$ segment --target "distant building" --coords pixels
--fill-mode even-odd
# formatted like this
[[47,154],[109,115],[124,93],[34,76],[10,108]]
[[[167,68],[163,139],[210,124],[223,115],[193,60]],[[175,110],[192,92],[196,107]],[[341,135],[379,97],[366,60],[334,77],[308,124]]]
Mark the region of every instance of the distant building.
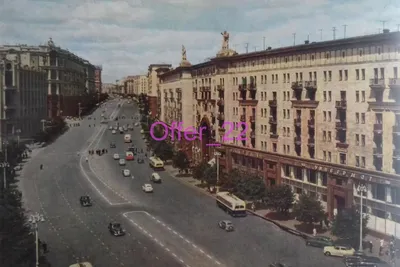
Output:
[[96,67],[95,65],[95,88],[96,92],[101,93],[102,93],[102,66],[97,65]]
[[149,107],[151,114],[152,117],[155,118],[159,116],[160,108],[160,96],[161,98],[160,92],[158,88],[159,80],[158,75],[160,74],[160,70],[167,71],[171,69],[173,65],[169,64],[151,64],[148,68],[147,79],[148,85],[147,92],[149,104]]
[[116,86],[115,84],[111,83],[102,83],[102,85],[101,92],[104,93],[110,94],[114,93]]

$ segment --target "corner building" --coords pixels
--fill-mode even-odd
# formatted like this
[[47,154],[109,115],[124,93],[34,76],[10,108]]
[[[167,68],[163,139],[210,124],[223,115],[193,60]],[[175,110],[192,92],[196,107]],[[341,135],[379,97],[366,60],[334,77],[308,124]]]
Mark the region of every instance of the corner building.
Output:
[[[221,143],[219,160],[222,171],[226,172],[234,168],[258,174],[264,178],[267,185],[288,184],[296,194],[307,193],[317,196],[324,205],[330,217],[342,209],[361,202],[357,188],[362,183],[367,189],[364,194],[363,209],[370,217],[368,228],[389,235],[400,236],[400,33],[386,30],[381,34],[321,42],[315,42],[245,54],[223,53],[224,47],[216,57],[207,62],[185,68],[178,68],[160,75],[160,87],[165,92],[161,100],[162,113],[161,120],[182,119],[186,126],[205,127],[209,130],[200,138],[182,147],[195,161],[213,158],[214,148],[205,146],[209,143]],[[171,108],[172,99],[184,104],[181,110]],[[170,92],[180,94],[181,99],[171,97]]]

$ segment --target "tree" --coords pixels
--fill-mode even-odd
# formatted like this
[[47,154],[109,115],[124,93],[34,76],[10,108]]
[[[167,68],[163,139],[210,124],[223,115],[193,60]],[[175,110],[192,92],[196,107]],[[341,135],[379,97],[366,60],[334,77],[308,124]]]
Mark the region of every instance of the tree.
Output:
[[172,159],[174,155],[173,146],[164,141],[158,141],[154,148],[154,154],[155,154],[163,161]]
[[[358,247],[360,236],[360,211],[354,206],[348,209],[340,211],[335,217],[332,224],[332,234],[341,239],[345,239],[348,243],[354,247]],[[363,222],[362,226],[363,230],[363,237],[364,239],[368,232],[367,224],[368,224],[369,217],[366,213],[363,217]]]
[[263,179],[257,175],[242,175],[236,183],[234,192],[237,196],[246,200],[257,200],[261,199],[264,195],[265,191],[265,185]]
[[294,199],[294,195],[290,187],[286,185],[278,185],[274,186],[268,187],[265,193],[264,201],[268,207],[268,208],[278,212],[284,213],[288,213],[289,210],[293,207]]
[[225,175],[221,175],[219,183],[220,181],[221,190],[228,191],[235,194],[237,185],[240,181],[242,176],[243,176],[242,172],[237,169],[232,169],[230,172]]
[[202,161],[202,162],[198,164],[198,165],[193,168],[192,172],[193,178],[197,179],[203,182],[204,182],[204,177],[205,173],[204,173],[206,169],[210,166],[206,161]]
[[323,219],[325,215],[323,206],[322,206],[321,202],[314,197],[308,194],[303,194],[299,196],[299,201],[295,204],[293,208],[293,213],[295,217],[296,215],[297,220],[308,224],[319,222]]
[[203,178],[206,183],[209,190],[211,186],[215,186],[217,182],[217,170],[216,165],[210,166],[209,164],[208,166],[204,171],[204,178]]
[[178,169],[183,171],[188,169],[190,164],[189,160],[186,154],[182,151],[178,151],[174,157],[173,158],[173,165],[178,168]]

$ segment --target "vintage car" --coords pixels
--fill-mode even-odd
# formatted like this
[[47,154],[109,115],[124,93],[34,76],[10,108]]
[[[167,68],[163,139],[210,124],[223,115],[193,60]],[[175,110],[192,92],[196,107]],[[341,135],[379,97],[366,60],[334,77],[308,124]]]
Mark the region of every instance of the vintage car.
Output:
[[323,248],[324,255],[329,256],[336,256],[340,257],[347,256],[351,256],[353,255],[355,251],[353,248],[345,246],[338,246],[334,245],[336,246],[327,246]]
[[122,227],[119,223],[110,223],[108,227],[108,228],[110,232],[113,236],[121,236],[125,235],[125,232]]
[[306,240],[306,244],[307,246],[311,246],[323,248],[327,246],[333,246],[333,241],[331,238],[324,236],[315,236],[311,237],[308,237]]
[[110,142],[110,148],[116,148],[116,143],[114,142]]
[[86,207],[92,206],[92,204],[91,200],[89,196],[81,196],[80,198],[80,202],[81,206]]
[[219,222],[218,225],[221,229],[223,229],[228,232],[234,231],[234,227],[232,222],[227,220],[223,220]]

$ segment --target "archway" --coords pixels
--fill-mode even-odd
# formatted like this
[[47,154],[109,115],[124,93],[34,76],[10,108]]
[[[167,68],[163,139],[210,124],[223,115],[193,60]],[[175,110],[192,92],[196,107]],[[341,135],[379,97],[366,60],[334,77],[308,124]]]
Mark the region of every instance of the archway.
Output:
[[210,161],[211,157],[210,147],[206,145],[211,143],[211,132],[210,123],[207,117],[203,117],[202,122],[201,120],[200,126],[198,130],[202,135],[201,138],[201,152],[202,160]]

